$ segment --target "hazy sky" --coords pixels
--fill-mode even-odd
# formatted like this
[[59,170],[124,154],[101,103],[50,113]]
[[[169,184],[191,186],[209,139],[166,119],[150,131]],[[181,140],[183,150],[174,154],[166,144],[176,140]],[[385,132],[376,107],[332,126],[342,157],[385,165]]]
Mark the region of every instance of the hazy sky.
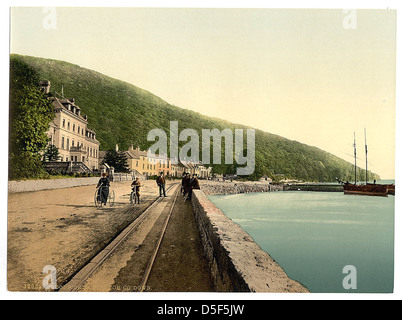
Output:
[[251,126],[320,148],[352,162],[354,131],[357,137],[359,165],[364,167],[364,129],[366,126],[369,149],[369,169],[380,174],[384,178],[394,178],[395,117],[396,12],[391,10],[359,10],[355,11],[295,9],[176,9],[114,8],[57,8],[52,11],[37,8],[13,8],[11,12],[11,52],[67,61],[131,83],[155,94],[172,104],[208,115]]

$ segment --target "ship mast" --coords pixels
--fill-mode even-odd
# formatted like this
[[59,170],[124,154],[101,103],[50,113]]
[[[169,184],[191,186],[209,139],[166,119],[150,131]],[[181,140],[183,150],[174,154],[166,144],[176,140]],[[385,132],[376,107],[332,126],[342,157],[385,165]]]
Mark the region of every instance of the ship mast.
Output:
[[354,131],[354,156],[355,164],[354,168],[355,174],[355,186],[357,183],[357,171],[356,173],[357,168],[357,164],[356,160],[357,162],[356,158],[357,160],[356,144],[356,136]]
[[366,128],[364,129],[365,137],[365,147],[366,163],[366,184],[367,186],[368,178],[368,161],[367,157],[368,151],[366,137]]

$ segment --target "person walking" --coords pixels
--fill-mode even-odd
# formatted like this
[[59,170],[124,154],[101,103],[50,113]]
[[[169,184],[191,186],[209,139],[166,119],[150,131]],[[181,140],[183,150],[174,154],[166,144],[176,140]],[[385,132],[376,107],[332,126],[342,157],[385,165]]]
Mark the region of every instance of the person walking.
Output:
[[181,187],[181,193],[184,197],[185,194],[184,189],[184,185],[187,174],[185,171],[182,176]]
[[192,195],[193,190],[199,190],[200,188],[199,179],[198,181],[197,174],[193,174],[193,177],[191,179],[189,185],[190,183],[190,189],[189,198],[191,201]]
[[182,180],[183,196],[184,199],[188,199],[186,197],[186,194],[188,198],[189,197],[191,189],[190,186],[190,174],[186,172]]
[[[133,183],[131,185],[132,189],[136,196],[135,199],[135,203],[141,204],[140,203],[140,191],[141,183],[138,177],[133,181]],[[133,195],[134,197],[134,194]]]
[[109,195],[110,179],[108,178],[108,174],[104,172],[101,177],[97,185],[98,193],[98,199],[100,200],[101,204],[106,205],[108,198]]
[[166,197],[166,190],[165,186],[166,184],[166,180],[163,172],[160,172],[160,175],[157,177],[156,182],[159,187],[160,198],[161,197],[163,192],[163,196]]

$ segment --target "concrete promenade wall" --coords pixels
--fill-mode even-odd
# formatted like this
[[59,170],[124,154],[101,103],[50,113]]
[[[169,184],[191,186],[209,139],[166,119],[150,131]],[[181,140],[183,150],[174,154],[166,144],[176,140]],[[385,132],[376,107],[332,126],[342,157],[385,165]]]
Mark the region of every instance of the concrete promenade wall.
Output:
[[33,180],[11,181],[8,182],[8,189],[9,193],[26,192],[45,190],[52,189],[56,189],[74,187],[80,186],[93,185],[97,184],[100,178],[98,177],[85,177],[83,178],[70,178],[60,179],[38,180]]
[[268,253],[264,252],[242,228],[227,217],[208,198],[202,190],[195,190],[192,199],[192,203],[202,242],[205,254],[209,262],[211,272],[217,291],[222,292],[309,292],[306,288],[299,283],[289,278],[281,267],[272,259]]

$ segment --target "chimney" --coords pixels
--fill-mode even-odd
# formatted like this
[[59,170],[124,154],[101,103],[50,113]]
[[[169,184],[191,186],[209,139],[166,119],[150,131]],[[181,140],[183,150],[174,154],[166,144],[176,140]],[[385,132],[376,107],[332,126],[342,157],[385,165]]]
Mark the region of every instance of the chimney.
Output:
[[132,143],[129,147],[128,151],[133,151],[134,149]]
[[50,92],[50,81],[46,80],[42,80],[44,81],[40,81],[40,85],[41,89],[45,94],[49,94]]
[[116,152],[120,151],[119,150],[118,144],[116,144],[115,149]]

